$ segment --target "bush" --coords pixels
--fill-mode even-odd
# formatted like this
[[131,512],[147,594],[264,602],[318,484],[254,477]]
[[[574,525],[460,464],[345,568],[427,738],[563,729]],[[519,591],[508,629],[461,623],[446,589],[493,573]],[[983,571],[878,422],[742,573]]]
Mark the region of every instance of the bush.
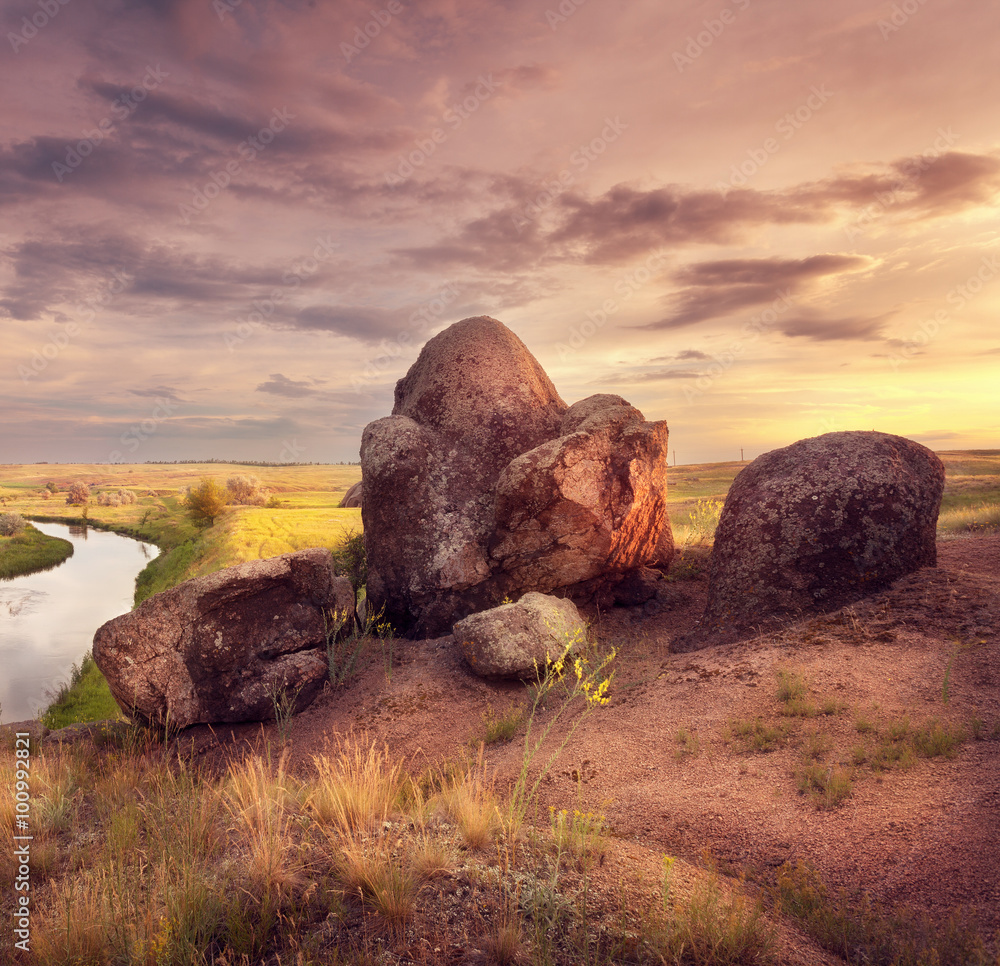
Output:
[[89,500],[90,489],[88,484],[82,481],[75,481],[70,486],[67,492],[66,503],[71,505],[82,504],[87,504]]
[[21,515],[17,513],[5,513],[0,515],[0,536],[12,537],[20,535],[25,529],[25,521]]
[[117,506],[134,504],[138,499],[133,491],[122,488],[115,492],[106,491],[99,494],[97,498],[98,505],[103,506]]
[[199,486],[189,489],[185,497],[185,503],[194,522],[198,525],[206,525],[213,524],[216,517],[223,511],[228,501],[228,493],[215,479],[206,477],[202,479]]
[[235,505],[264,506],[268,501],[269,491],[256,476],[250,475],[246,476],[238,475],[228,478],[226,485],[229,496],[228,502]]

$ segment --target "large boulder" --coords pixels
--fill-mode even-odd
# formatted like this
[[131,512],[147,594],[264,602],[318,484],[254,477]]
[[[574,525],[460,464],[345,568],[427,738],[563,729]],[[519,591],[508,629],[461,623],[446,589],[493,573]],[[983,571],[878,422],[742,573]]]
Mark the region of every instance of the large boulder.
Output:
[[561,421],[558,437],[510,461],[497,480],[495,499],[496,530],[490,540],[490,555],[498,572],[514,587],[531,587],[543,592],[577,584],[608,573],[623,573],[648,563],[668,566],[674,549],[666,506],[666,465],[667,429],[665,422],[646,422],[641,412],[616,395],[594,395],[570,407]]
[[429,635],[446,632],[457,620],[502,598],[533,590],[551,591],[648,564],[667,566],[674,549],[665,507],[667,429],[664,423],[650,423],[618,396],[596,396],[568,408],[537,361],[517,336],[495,319],[479,317],[460,321],[430,340],[396,390],[393,414],[368,425],[362,437],[361,460],[365,485],[362,510],[368,566],[368,597],[398,631]]
[[94,636],[93,655],[119,705],[127,712],[157,725],[181,728],[195,724],[267,720],[274,717],[274,697],[284,694],[293,699],[296,712],[311,703],[328,676],[327,630],[334,625],[329,612],[336,611],[354,618],[354,592],[347,578],[335,576],[330,550],[315,548],[243,564],[186,582],[146,600],[130,613],[106,622]]
[[932,451],[908,439],[877,432],[838,432],[800,441],[757,458],[738,475],[729,492],[717,528],[710,564],[708,599],[702,625],[702,634],[729,628],[747,629],[775,618],[834,609],[881,589],[905,574],[936,563],[936,525],[944,484],[944,466]]
[[477,675],[488,678],[514,678],[529,680],[543,676],[548,661],[555,661],[565,654],[575,654],[585,642],[586,625],[577,608],[571,601],[529,591],[517,603],[508,603],[466,617],[454,626],[453,633],[470,668]]
[[363,481],[358,481],[347,490],[339,505],[342,508],[360,508],[363,504]]

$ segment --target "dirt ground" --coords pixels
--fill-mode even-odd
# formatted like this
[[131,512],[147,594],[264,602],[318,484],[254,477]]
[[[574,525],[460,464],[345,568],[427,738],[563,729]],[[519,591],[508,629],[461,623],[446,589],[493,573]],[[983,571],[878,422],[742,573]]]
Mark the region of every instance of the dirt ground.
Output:
[[[938,915],[959,908],[973,911],[988,934],[1000,928],[1000,534],[940,542],[938,566],[914,573],[874,598],[749,640],[690,653],[671,653],[671,642],[695,626],[704,604],[707,578],[688,558],[674,571],[676,593],[670,607],[650,616],[640,607],[588,614],[596,641],[618,647],[610,704],[584,717],[540,786],[539,814],[547,821],[547,806],[601,812],[613,828],[616,861],[656,876],[664,853],[701,864],[709,852],[722,870],[761,880],[784,863],[807,859],[830,885]],[[292,721],[288,740],[293,766],[307,771],[339,735],[364,735],[407,757],[415,770],[461,754],[483,733],[483,715],[529,699],[525,685],[487,683],[469,673],[452,638],[394,642],[391,675],[380,653],[367,654],[359,674],[344,687],[327,687],[316,702]],[[906,718],[914,727],[935,719],[964,730],[966,737],[955,757],[918,758],[913,767],[877,772],[851,762],[862,718],[883,729]],[[797,785],[808,749],[821,764],[853,768],[852,795],[837,808],[819,808]],[[260,725],[185,732],[192,752],[216,761],[259,739]],[[776,695],[779,669],[802,676],[816,702],[837,710],[811,718],[783,718]],[[785,745],[767,753],[748,753],[730,733],[729,723],[761,717],[791,730]],[[524,725],[511,742],[485,747],[486,762],[501,783],[514,780],[522,766]],[[541,763],[566,736],[562,718],[535,762]],[[802,947],[798,956],[786,949],[786,961],[825,962],[817,949]],[[555,706],[540,710],[532,732],[538,735]]]

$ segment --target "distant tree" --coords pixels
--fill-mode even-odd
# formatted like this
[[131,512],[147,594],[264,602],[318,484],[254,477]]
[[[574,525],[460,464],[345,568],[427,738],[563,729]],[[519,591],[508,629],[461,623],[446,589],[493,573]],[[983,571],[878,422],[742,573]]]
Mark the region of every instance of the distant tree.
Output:
[[215,518],[223,511],[228,501],[228,491],[224,488],[213,478],[204,477],[199,485],[188,490],[185,499],[185,503],[194,522],[199,525],[214,525]]
[[45,485],[47,491],[53,494],[59,492],[58,485],[51,481],[48,481]]
[[82,504],[87,504],[89,500],[89,485],[82,481],[75,481],[70,486],[67,492],[66,503],[71,505]]
[[0,536],[4,536],[8,537],[17,536],[22,533],[25,527],[25,522],[22,516],[17,513],[5,513],[0,515]]

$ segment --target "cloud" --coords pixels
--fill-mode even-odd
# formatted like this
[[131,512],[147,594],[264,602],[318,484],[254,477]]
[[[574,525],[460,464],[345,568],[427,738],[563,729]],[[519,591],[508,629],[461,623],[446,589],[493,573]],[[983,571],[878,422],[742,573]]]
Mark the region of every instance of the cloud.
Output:
[[891,312],[878,316],[858,316],[831,318],[801,315],[782,320],[776,327],[782,334],[792,338],[807,338],[815,341],[854,340],[870,340],[878,338],[887,322],[894,316],[896,312]]
[[[855,272],[871,267],[876,262],[867,256],[827,253],[799,259],[778,258],[717,260],[687,265],[673,273],[672,280],[686,287],[666,297],[672,311],[668,316],[640,328],[666,330],[684,328],[704,321],[727,317],[747,309],[780,300],[787,303],[807,292],[826,277]],[[815,324],[816,338],[829,338],[830,328]],[[808,326],[801,324],[794,328],[795,335],[809,334]],[[853,331],[859,327],[852,326],[844,331]]]
[[[552,181],[521,176],[498,179],[490,186],[495,208],[468,221],[455,232],[423,246],[400,250],[413,262],[427,266],[462,264],[526,267],[543,261],[616,264],[662,248],[678,249],[695,244],[731,244],[744,241],[752,230],[770,225],[857,223],[858,210],[877,203],[887,215],[938,217],[988,204],[1000,190],[1000,158],[994,155],[951,152],[932,157],[917,155],[885,163],[852,165],[823,180],[800,183],[768,192],[746,187],[721,192],[681,183],[648,188],[626,183],[617,184],[596,197],[588,197],[576,185],[551,193]],[[539,197],[548,198],[540,211],[532,209],[530,201]],[[823,263],[803,259],[805,273]]]
[[311,305],[300,310],[290,319],[290,325],[300,329],[326,331],[369,343],[376,343],[383,339],[398,337],[404,332],[415,341],[412,331],[413,327],[407,324],[407,312],[366,306]]
[[157,399],[164,398],[179,401],[183,401],[181,397],[175,389],[171,387],[161,385],[161,386],[139,389],[132,389],[126,390],[132,395]]
[[292,380],[280,373],[273,373],[269,380],[256,386],[256,391],[292,398],[314,395],[317,391],[309,382]]

